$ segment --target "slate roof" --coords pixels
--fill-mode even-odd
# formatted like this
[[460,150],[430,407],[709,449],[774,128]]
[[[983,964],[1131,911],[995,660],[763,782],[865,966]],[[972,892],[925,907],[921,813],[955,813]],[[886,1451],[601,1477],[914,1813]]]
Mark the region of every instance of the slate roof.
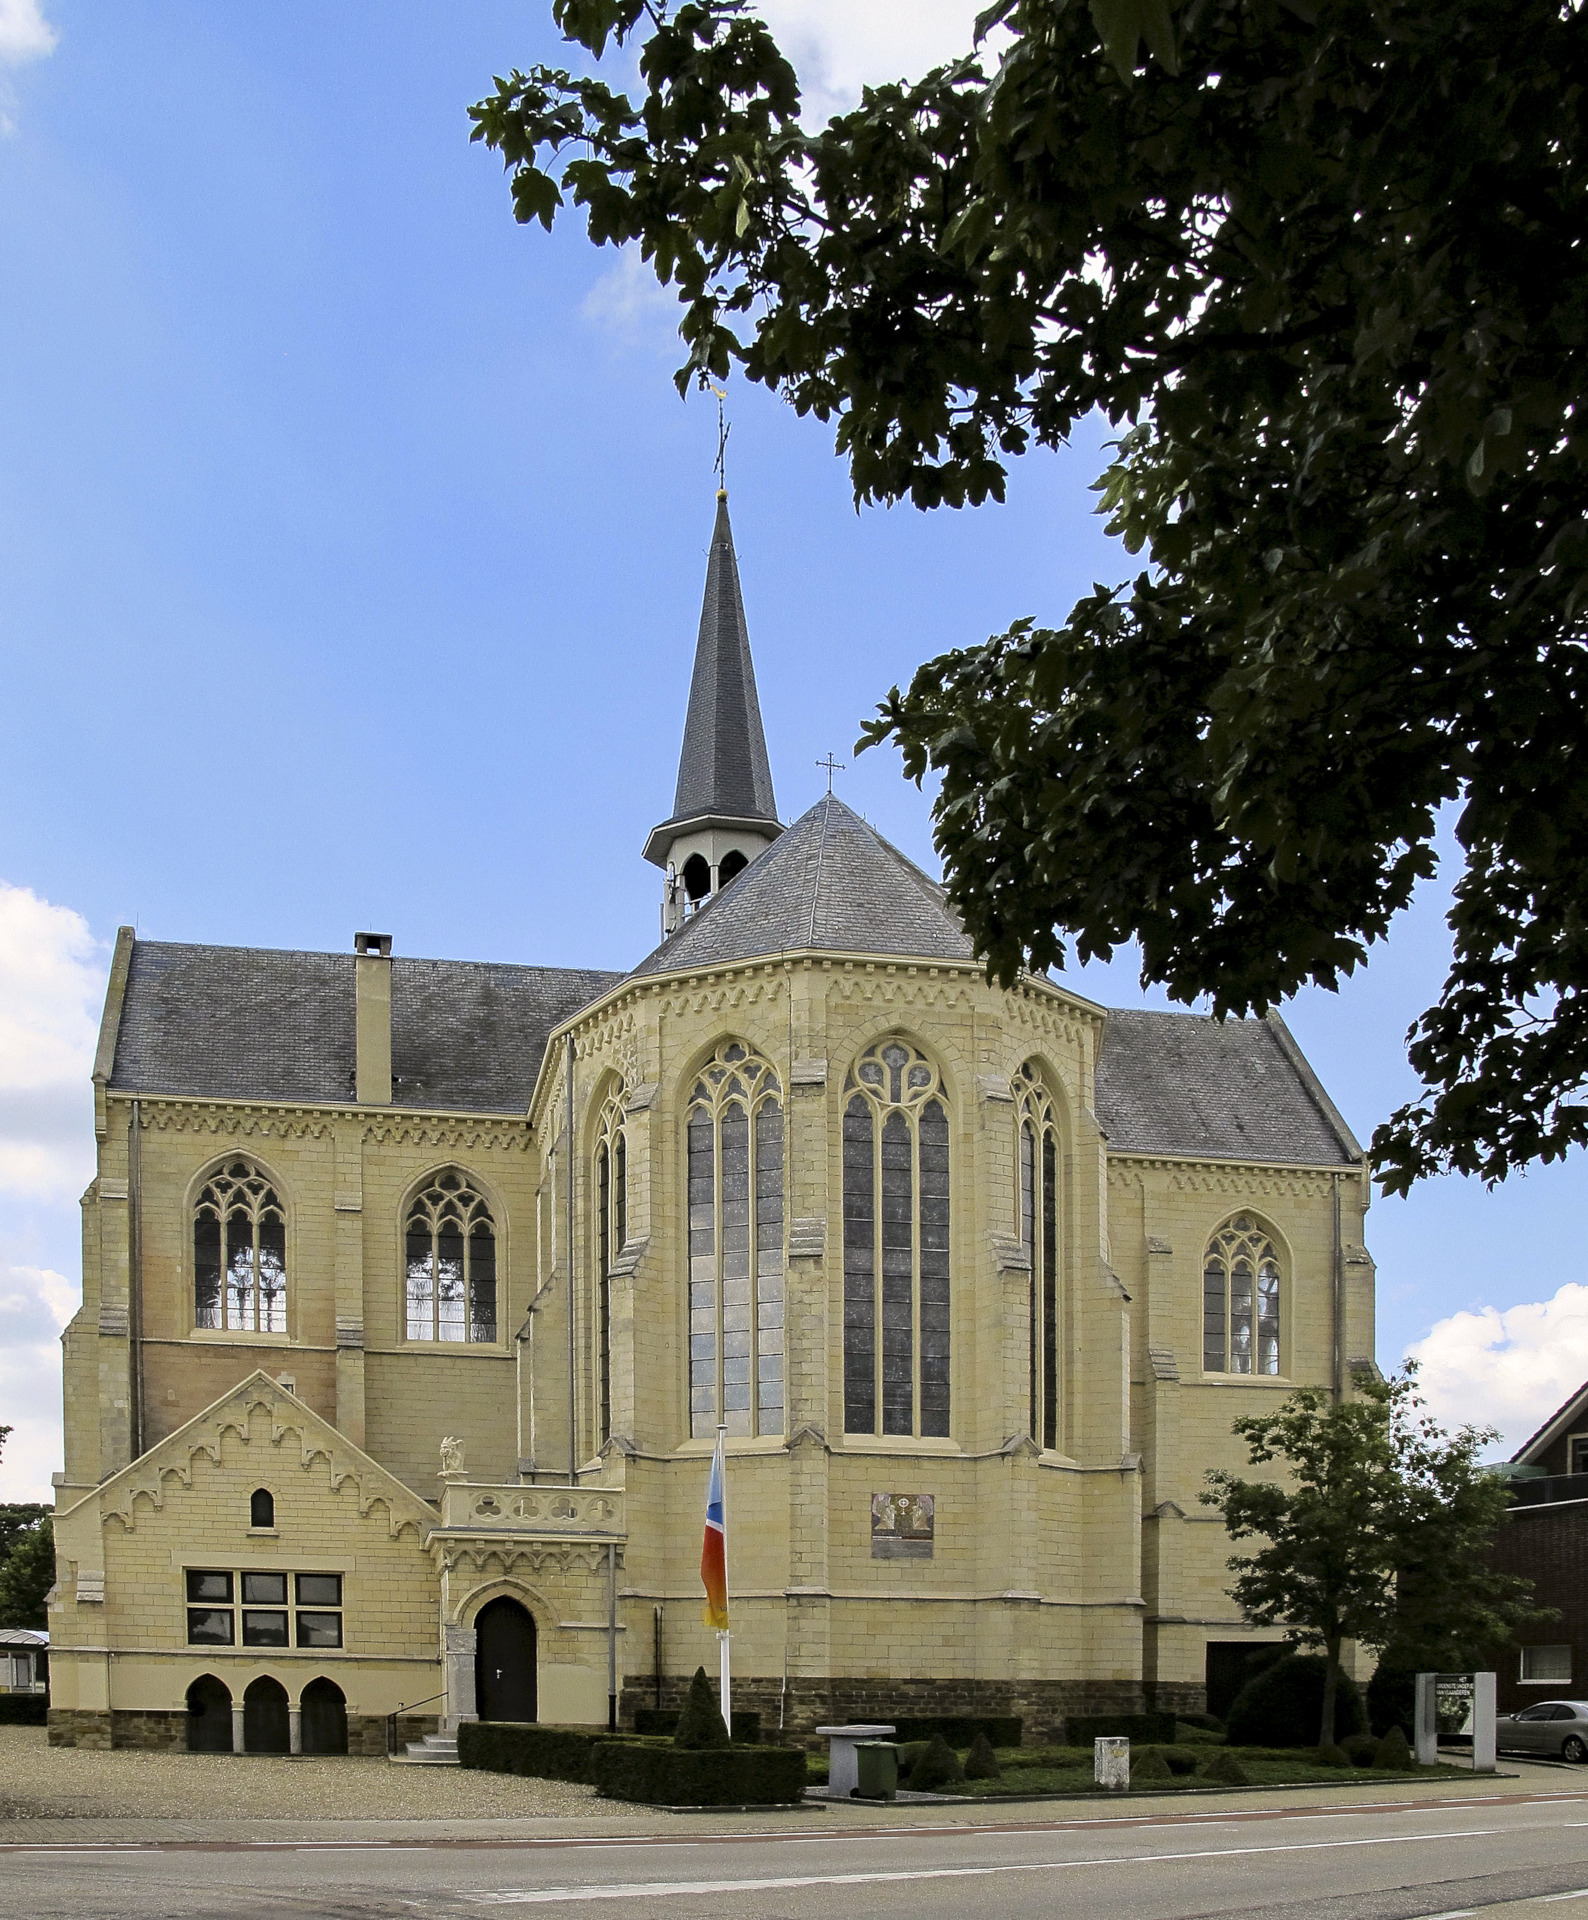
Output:
[[[225,1098],[339,1103],[352,1100],[355,1051],[355,963],[353,955],[138,941],[133,944],[110,1085],[125,1092]],[[623,977],[605,972],[397,957],[392,960],[393,1104],[402,1107],[488,1112],[526,1112],[548,1036],[558,1024]]]
[[666,860],[665,831],[687,821],[765,822],[777,831],[777,813],[725,493],[719,493],[672,815],[651,833],[645,856],[661,866]]
[[1358,1163],[1361,1150],[1278,1016],[1224,1021],[1180,1012],[1110,1011],[1096,1070],[1095,1109],[1112,1151],[1322,1166]]
[[946,902],[944,890],[831,793],[821,799],[633,971],[638,975],[689,971],[791,950],[813,949],[958,960],[973,959],[972,946]]

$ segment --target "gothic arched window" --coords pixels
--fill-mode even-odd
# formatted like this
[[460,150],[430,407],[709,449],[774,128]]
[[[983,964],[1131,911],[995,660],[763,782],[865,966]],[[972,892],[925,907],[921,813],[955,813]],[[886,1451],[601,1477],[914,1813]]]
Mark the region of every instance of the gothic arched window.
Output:
[[1280,1373],[1280,1265],[1274,1241],[1251,1215],[1238,1214],[1218,1229],[1210,1239],[1204,1261],[1203,1321],[1204,1325],[1203,1371],[1275,1375]]
[[405,1226],[406,1338],[418,1341],[493,1343],[497,1340],[497,1273],[495,1228],[488,1204],[460,1170],[450,1167],[434,1177],[410,1204]]
[[600,1442],[604,1443],[611,1435],[610,1286],[613,1263],[618,1259],[627,1237],[626,1150],[621,1093],[606,1102],[600,1118],[595,1157],[597,1219],[598,1289],[597,1314],[598,1324],[597,1383]]
[[702,1071],[691,1093],[687,1121],[690,1344],[689,1378],[691,1435],[709,1437],[720,1423],[736,1436],[784,1431],[784,1118],[778,1079],[772,1065],[737,1042],[725,1042]]
[[851,1070],[846,1083],[843,1128],[844,1284],[844,1395],[846,1432],[948,1437],[950,1427],[950,1258],[949,1125],[940,1074],[924,1055],[896,1037],[875,1044]]
[[1053,1100],[1032,1064],[1027,1062],[1013,1079],[1018,1131],[1020,1235],[1030,1263],[1029,1326],[1029,1433],[1044,1448],[1058,1448],[1060,1297],[1058,1285],[1058,1191],[1062,1159]]
[[230,1161],[210,1176],[196,1202],[194,1220],[194,1300],[196,1328],[286,1334],[285,1210],[266,1176],[249,1160]]

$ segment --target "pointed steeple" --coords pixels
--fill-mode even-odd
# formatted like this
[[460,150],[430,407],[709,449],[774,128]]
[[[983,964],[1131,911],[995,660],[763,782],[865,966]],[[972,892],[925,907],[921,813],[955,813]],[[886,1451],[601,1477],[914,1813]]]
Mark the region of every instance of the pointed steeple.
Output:
[[725,492],[719,492],[672,815],[650,832],[644,858],[668,870],[677,912],[670,917],[664,905],[664,932],[671,932],[691,906],[712,895],[780,833]]

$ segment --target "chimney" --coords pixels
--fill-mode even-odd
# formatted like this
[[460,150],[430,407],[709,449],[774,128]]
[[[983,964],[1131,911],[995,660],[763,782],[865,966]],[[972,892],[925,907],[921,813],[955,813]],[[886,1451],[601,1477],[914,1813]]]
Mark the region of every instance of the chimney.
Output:
[[391,998],[391,935],[362,932],[355,934],[356,1038],[355,1098],[359,1104],[390,1105],[392,1097]]

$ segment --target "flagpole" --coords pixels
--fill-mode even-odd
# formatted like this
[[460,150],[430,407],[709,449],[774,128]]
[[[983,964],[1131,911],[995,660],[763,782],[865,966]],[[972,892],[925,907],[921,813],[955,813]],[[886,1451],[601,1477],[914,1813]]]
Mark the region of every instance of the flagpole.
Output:
[[[723,1724],[731,1739],[730,1631],[719,1629],[720,1679],[720,1705]],[[722,1464],[721,1484],[722,1488],[724,1559],[724,1588],[726,1597],[728,1592],[726,1566],[726,1522],[727,1518],[725,1437],[727,1429],[725,1423],[718,1423],[718,1449]]]

